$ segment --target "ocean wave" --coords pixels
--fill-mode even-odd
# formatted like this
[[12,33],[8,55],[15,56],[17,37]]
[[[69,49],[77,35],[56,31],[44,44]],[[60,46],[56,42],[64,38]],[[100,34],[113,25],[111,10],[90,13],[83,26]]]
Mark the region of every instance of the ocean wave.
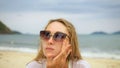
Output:
[[3,42],[0,41],[1,44],[5,44],[14,45],[38,45],[37,42],[33,42],[25,41],[27,42],[23,41],[1,41]]
[[0,50],[3,50],[14,51],[24,52],[35,53],[37,52],[37,49],[28,48],[24,48],[20,47],[19,48],[15,47],[2,47],[4,46],[0,47]]
[[101,52],[82,52],[82,54],[81,52],[82,56],[92,58],[105,58],[116,59],[120,59],[120,54],[116,54],[112,53],[111,55],[111,53]]
[[[116,59],[120,59],[120,54],[109,53],[103,52],[96,52],[86,51],[82,51],[81,53],[83,57],[94,58],[105,58]],[[6,47],[0,46],[0,50],[4,50],[13,51],[26,52],[33,53],[37,53],[37,49],[30,48],[26,48],[18,47],[20,48],[14,47]]]

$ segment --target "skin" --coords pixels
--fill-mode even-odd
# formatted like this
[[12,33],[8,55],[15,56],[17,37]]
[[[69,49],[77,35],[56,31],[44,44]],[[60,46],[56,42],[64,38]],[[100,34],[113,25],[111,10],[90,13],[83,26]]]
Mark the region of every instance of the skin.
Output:
[[[62,41],[58,42],[54,41],[52,37],[47,41],[43,41],[45,40],[41,41],[43,42],[43,47],[42,45],[43,49],[43,52],[47,59],[47,68],[68,68],[68,64],[67,60],[66,60],[68,55],[69,55],[72,50],[70,43],[69,45],[69,41],[68,37],[65,37],[67,38]],[[49,24],[46,30],[50,31],[53,36],[54,34],[55,33],[59,31],[60,32],[67,33],[65,34],[69,35],[65,26],[62,24],[58,22],[54,22],[50,24]]]

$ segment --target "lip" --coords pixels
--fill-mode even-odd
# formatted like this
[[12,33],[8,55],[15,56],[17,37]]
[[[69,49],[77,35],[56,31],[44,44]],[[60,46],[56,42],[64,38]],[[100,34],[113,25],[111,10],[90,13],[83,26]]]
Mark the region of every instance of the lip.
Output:
[[46,50],[51,50],[49,51],[53,50],[54,50],[54,49],[50,47],[46,47]]

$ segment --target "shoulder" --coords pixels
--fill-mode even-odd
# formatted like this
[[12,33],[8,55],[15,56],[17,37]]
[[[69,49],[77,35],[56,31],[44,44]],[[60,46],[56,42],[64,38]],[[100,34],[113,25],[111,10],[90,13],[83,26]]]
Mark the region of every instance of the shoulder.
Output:
[[83,68],[90,68],[90,65],[87,61],[83,60],[78,60],[80,61],[73,62],[73,67],[76,68],[80,68],[78,67]]
[[26,65],[26,68],[42,68],[42,63],[40,63],[36,61],[33,61],[31,62]]

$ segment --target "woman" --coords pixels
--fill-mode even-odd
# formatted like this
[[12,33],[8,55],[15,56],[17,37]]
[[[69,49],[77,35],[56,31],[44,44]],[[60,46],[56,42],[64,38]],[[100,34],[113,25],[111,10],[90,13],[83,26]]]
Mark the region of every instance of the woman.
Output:
[[40,31],[40,40],[41,38],[40,45],[41,43],[40,48],[38,54],[34,60],[28,64],[27,63],[27,68],[90,68],[89,64],[84,60],[83,60],[81,55],[79,51],[78,41],[76,32],[74,27],[71,23],[64,19],[53,19],[55,20],[50,20],[48,24],[47,25],[44,30]]

